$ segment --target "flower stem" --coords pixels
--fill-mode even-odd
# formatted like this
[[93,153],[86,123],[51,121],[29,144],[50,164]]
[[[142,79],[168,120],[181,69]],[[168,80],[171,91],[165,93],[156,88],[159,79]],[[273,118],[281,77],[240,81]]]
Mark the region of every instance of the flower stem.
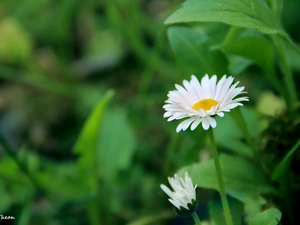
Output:
[[199,218],[196,212],[193,212],[191,215],[193,218],[195,222],[195,225],[201,225],[200,219]]
[[223,179],[221,168],[218,154],[214,136],[213,130],[211,127],[208,131],[212,149],[212,152],[214,160],[217,176],[218,181],[219,185],[221,198],[225,216],[226,224],[229,225],[233,225],[232,219],[228,202],[226,195],[224,182]]
[[248,145],[252,151],[254,159],[256,160],[260,167],[263,171],[266,171],[266,168],[259,154],[259,151],[252,138],[249,131],[248,126],[246,122],[245,118],[242,112],[240,107],[237,108],[231,111],[232,114],[231,114],[237,125],[241,131]]
[[290,102],[287,102],[287,106],[290,106],[296,103],[297,101],[297,93],[294,80],[293,81],[293,76],[292,71],[289,64],[285,47],[284,43],[282,39],[274,35],[271,35],[273,41],[275,46],[277,49],[280,61],[280,67],[282,72],[284,76],[284,80],[288,93],[290,97]]

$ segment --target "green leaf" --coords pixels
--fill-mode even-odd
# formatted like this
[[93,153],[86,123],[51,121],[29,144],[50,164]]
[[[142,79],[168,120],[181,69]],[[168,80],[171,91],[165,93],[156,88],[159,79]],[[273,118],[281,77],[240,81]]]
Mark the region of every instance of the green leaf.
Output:
[[[209,204],[209,211],[210,217],[213,222],[213,224],[220,225],[224,225],[226,224],[222,204],[219,193],[218,195],[214,194],[214,196],[210,199]],[[243,205],[244,204],[239,201],[233,198],[228,198],[229,205],[230,207],[230,211],[232,216],[233,222],[234,225],[241,225],[244,211]]]
[[229,53],[241,56],[254,61],[255,62],[268,72],[273,74],[275,71],[274,63],[275,57],[275,52],[273,47],[269,40],[263,37],[251,36],[247,36],[245,37],[239,38],[232,41],[221,46],[221,49],[227,53]]
[[275,15],[264,1],[260,0],[213,0],[215,1],[207,0],[189,0],[184,3],[182,7],[170,16],[165,22],[167,24],[179,23],[188,22],[220,22],[225,23],[236,26],[248,28],[253,28],[258,30],[261,32],[271,34],[284,33],[281,28],[279,20],[277,19]]
[[177,60],[184,68],[188,74],[194,74],[200,76],[207,74],[217,74],[222,75],[228,73],[228,63],[226,58],[222,52],[218,50],[211,50],[210,46],[214,44],[207,35],[207,34],[200,30],[200,29],[175,26],[168,29],[168,36],[172,49],[175,54]]
[[16,20],[10,19],[2,19],[0,22],[0,62],[5,64],[6,63],[20,63],[27,62],[26,60],[30,59],[32,52],[32,41],[30,36],[24,28]]
[[220,47],[224,52],[237,55],[251,60],[259,65],[266,73],[269,77],[270,81],[272,81],[274,86],[284,97],[285,93],[283,87],[282,89],[282,85],[279,81],[275,69],[275,52],[273,46],[268,39],[264,37],[254,36],[247,36],[245,37],[239,38],[225,44]]
[[97,153],[96,154],[99,133],[100,131],[101,124],[103,117],[103,113],[105,109],[107,104],[112,97],[113,96],[113,92],[112,91],[108,91],[100,101],[92,112],[88,119],[85,123],[80,135],[74,147],[74,152],[79,154],[80,156],[79,164],[84,167],[90,167],[90,165],[94,165],[94,163],[93,163]]
[[280,18],[283,7],[283,0],[266,0],[266,1],[272,10],[278,17],[279,18]]
[[101,131],[99,136],[97,161],[98,161],[98,171],[101,177],[105,179],[110,179],[117,175],[117,172],[122,169],[126,169],[130,164],[134,152],[135,142],[135,138],[133,130],[127,120],[125,112],[121,110],[110,110],[105,113],[105,119],[102,124]]
[[[85,198],[90,194],[89,190],[89,186],[87,182],[85,182],[84,175],[86,174],[74,163],[56,163],[44,161],[43,165],[43,169],[41,169],[34,174],[38,179],[39,183],[52,195],[58,196],[63,199],[74,200]],[[52,181],[55,180],[55,182]]]
[[272,176],[272,181],[275,181],[279,183],[279,189],[283,192],[287,191],[286,189],[287,185],[288,187],[287,182],[289,182],[290,174],[291,173],[290,168],[293,156],[297,149],[299,148],[300,144],[300,140],[298,140],[298,142],[294,145],[292,149],[289,150],[289,151],[283,159],[277,166],[274,170]]
[[[221,118],[216,118],[218,125],[214,131],[215,136],[217,144],[222,147],[232,151],[238,154],[249,158],[253,157],[253,153],[249,146],[242,141],[243,135],[235,122],[232,114],[225,115],[225,116]],[[255,136],[261,131],[261,127],[258,121],[258,116],[256,112],[247,107],[243,107],[239,110],[241,110],[244,118],[247,118],[246,122],[251,136]],[[230,129],[227,128],[230,127]]]
[[144,216],[138,219],[127,224],[128,225],[140,225],[155,224],[159,221],[166,220],[172,218],[173,214],[174,213],[166,212],[159,212],[161,213],[156,213],[152,215],[150,215]]
[[252,60],[246,59],[246,58],[235,55],[228,55],[229,63],[229,68],[230,74],[239,74],[245,70],[246,68],[252,64],[253,64]]
[[[6,189],[5,185],[6,186],[5,182],[1,181],[0,184],[0,200],[1,198],[0,205],[0,210],[1,212],[5,212],[8,211],[8,210],[11,206],[13,202],[13,200],[11,196],[10,196],[8,192],[10,192]],[[2,176],[1,172],[0,173]]]
[[265,91],[261,93],[259,98],[257,101],[257,105],[256,107],[259,113],[263,115],[267,115],[272,117],[276,117],[286,109],[286,107],[285,103],[283,99],[273,94],[273,93],[269,91]]
[[[263,174],[253,165],[244,159],[240,158],[240,157],[223,154],[220,158],[220,162],[224,180],[226,192],[229,195],[243,202],[246,206],[246,210],[249,215],[255,215],[260,211],[260,207],[266,202],[260,195],[267,192],[272,191],[272,190]],[[180,175],[183,175],[187,170],[193,181],[193,182],[200,187],[213,189],[215,190],[219,190],[219,186],[215,169],[214,161],[212,159],[196,164],[182,168],[179,172]]]
[[[263,174],[253,165],[244,159],[240,157],[223,154],[220,157],[220,162],[223,174],[225,184],[228,194],[242,201],[245,200],[242,198],[248,195],[257,195],[271,190]],[[219,189],[215,168],[214,161],[212,159],[186,167],[180,170],[180,174],[184,174],[185,171],[188,171],[194,182],[199,186],[205,188],[211,188],[216,190],[220,190]]]
[[258,214],[250,221],[249,225],[277,225],[281,218],[281,213],[278,209],[274,208],[272,208],[265,210],[265,211]]

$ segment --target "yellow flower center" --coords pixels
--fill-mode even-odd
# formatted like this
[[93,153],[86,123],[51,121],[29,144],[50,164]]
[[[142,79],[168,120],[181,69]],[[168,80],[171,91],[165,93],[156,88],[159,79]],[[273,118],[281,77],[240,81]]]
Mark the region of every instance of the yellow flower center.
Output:
[[200,108],[204,110],[205,111],[210,110],[212,107],[217,105],[219,103],[216,100],[209,98],[205,99],[203,99],[195,103],[193,107],[194,110],[199,110]]

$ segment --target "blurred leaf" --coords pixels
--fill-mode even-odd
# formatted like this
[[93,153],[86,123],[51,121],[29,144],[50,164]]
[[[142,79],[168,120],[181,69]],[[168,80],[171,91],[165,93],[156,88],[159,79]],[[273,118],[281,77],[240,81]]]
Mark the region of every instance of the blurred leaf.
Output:
[[99,101],[105,94],[107,91],[106,87],[100,86],[96,83],[89,85],[82,84],[74,91],[76,103],[75,107],[76,115],[82,120],[86,119],[89,115],[89,114],[95,107],[95,106]]
[[4,196],[0,196],[1,198],[1,202],[0,207],[8,207],[12,204],[24,204],[29,201],[31,201],[34,195],[34,189],[32,185],[28,179],[20,169],[17,165],[13,159],[7,156],[8,157],[1,157],[0,166],[0,175],[1,179],[0,184],[0,195],[3,193]]
[[6,180],[10,182],[15,182],[21,184],[25,186],[29,186],[31,185],[29,180],[27,178],[22,172],[14,160],[7,156],[8,157],[1,157],[0,164],[0,175],[4,181],[5,180]]
[[112,110],[106,113],[104,113],[105,106],[112,95],[112,93],[108,92],[105,97],[101,100],[93,111],[86,123],[80,136],[75,146],[74,151],[80,154],[79,164],[86,168],[93,168],[93,171],[105,179],[111,179],[116,175],[118,170],[127,168],[130,162],[134,148],[134,134],[127,120],[124,112],[120,110]]
[[[34,152],[30,151],[23,146],[19,151],[17,157],[23,162],[27,164],[28,163],[31,175],[35,178],[41,188],[49,193],[49,195],[53,195],[63,197],[62,199],[76,199],[86,197],[88,192],[87,184],[81,181],[83,176],[75,163],[55,163],[44,159],[42,165],[40,162],[40,158]],[[11,195],[11,199],[15,202],[19,203],[20,202],[24,203],[30,199],[34,193],[34,190],[31,183],[12,159],[8,157],[2,157],[0,164],[0,175],[5,182],[6,180],[10,187],[10,191],[6,194]],[[34,158],[34,166],[29,166]]]
[[116,57],[120,57],[124,52],[124,50],[122,47],[121,42],[122,44],[122,39],[119,34],[114,32],[110,30],[96,30],[93,35],[89,40],[86,47],[86,52],[85,52],[87,56],[101,56],[106,57],[107,55],[111,55],[111,54]]
[[120,169],[125,169],[129,166],[133,153],[135,144],[135,140],[133,131],[130,125],[127,120],[126,115],[123,110],[110,110],[105,113],[105,119],[102,124],[98,145],[98,154],[97,158],[99,166],[99,173],[103,179],[111,179],[115,176]]
[[262,67],[262,69],[266,70],[269,73],[275,73],[275,69],[274,64],[275,54],[274,49],[272,45],[269,40],[263,37],[253,36],[247,36],[245,37],[239,38],[232,41],[221,46],[220,48],[224,51],[228,53],[235,54],[246,58],[252,60]]
[[300,56],[298,52],[293,48],[289,45],[285,45],[286,55],[288,59],[288,61],[290,64],[292,68],[293,69],[297,71],[298,73],[300,70]]
[[280,185],[280,189],[283,193],[282,194],[287,191],[286,189],[289,185],[286,184],[290,182],[289,180],[291,171],[291,164],[293,156],[297,149],[299,148],[300,144],[300,140],[298,140],[298,142],[294,145],[292,149],[289,150],[289,151],[283,159],[277,166],[274,170],[272,174],[272,181],[275,181],[279,183]]
[[17,216],[20,218],[17,218],[18,222],[18,225],[26,225],[30,224],[30,219],[32,215],[32,205],[30,201],[29,203],[25,204],[22,206],[22,210],[20,211],[20,215]]
[[103,118],[103,114],[107,104],[112,97],[113,96],[113,92],[112,91],[108,91],[100,101],[94,109],[88,119],[85,123],[80,135],[74,147],[74,152],[80,154],[79,165],[85,167],[89,167],[93,165],[96,157],[97,159],[97,155],[98,141],[100,129]]
[[273,84],[282,95],[283,96],[287,96],[283,88],[282,89],[282,85],[279,81],[275,69],[275,52],[273,46],[267,38],[260,36],[245,36],[247,37],[242,37],[234,40],[223,45],[219,48],[228,53],[233,54],[244,57],[258,64],[266,73],[269,77]]
[[284,100],[281,98],[276,96],[271,92],[263,92],[260,96],[257,105],[257,110],[262,114],[270,116],[275,116],[281,113],[286,108]]
[[277,225],[281,218],[281,213],[278,209],[274,208],[272,208],[265,210],[265,211],[258,214],[251,220],[250,221],[249,225]]
[[73,64],[73,69],[75,73],[82,76],[87,75],[96,71],[101,71],[116,66],[120,62],[124,55],[126,49],[122,45],[122,41],[121,37],[118,33],[107,30],[96,31],[89,36],[92,37],[88,40],[84,56],[83,58]]
[[[84,173],[79,169],[75,163],[63,163],[57,164],[59,163],[44,162],[44,166],[37,172],[35,174],[38,180],[43,187],[48,191],[50,195],[60,196],[62,200],[68,199],[73,200],[81,199],[87,197],[89,193],[88,184],[84,181],[83,176],[84,178]],[[55,180],[55,182],[52,181]]]
[[239,74],[245,70],[249,65],[253,64],[253,61],[246,58],[235,55],[228,55],[229,64],[229,68],[230,74],[236,75],[234,74]]
[[[244,203],[245,203],[246,207],[247,214],[254,215],[259,212],[262,205],[265,201],[260,194],[268,192],[272,190],[263,174],[253,165],[247,161],[239,157],[222,154],[220,158],[220,162],[222,170],[224,182],[225,183],[226,193]],[[199,186],[199,187],[208,188],[219,190],[219,186],[215,169],[214,161],[212,159],[180,169],[179,174],[182,175],[187,171],[193,180],[193,182]]]
[[127,224],[128,225],[145,225],[150,224],[157,223],[157,221],[159,221],[169,219],[173,216],[173,214],[169,212],[161,212],[159,213],[155,213],[154,215],[150,215],[142,217],[134,221]]
[[[209,202],[209,211],[210,217],[214,224],[219,225],[225,225],[226,223],[224,215],[224,213],[221,200],[219,194],[213,196]],[[244,211],[243,205],[244,204],[239,201],[233,198],[229,198],[228,200],[233,221],[233,225],[241,225]]]
[[28,33],[21,26],[18,22],[12,19],[5,19],[0,21],[0,62],[9,63],[21,63],[30,58],[32,51],[32,42]]
[[283,0],[266,0],[266,1],[269,5],[270,7],[277,16],[279,18],[280,18],[283,7]]
[[[259,198],[260,193],[264,193],[271,190],[271,189],[264,176],[256,167],[240,157],[223,154],[220,157],[220,161],[225,183],[226,188],[228,194],[242,201],[246,195],[251,195],[255,196]],[[180,170],[182,174],[186,171],[188,171],[193,180],[198,186],[206,188],[211,188],[217,190],[219,189],[216,174],[214,163],[212,159],[186,167]]]
[[228,62],[223,53],[218,50],[211,51],[209,47],[213,44],[208,36],[204,33],[199,30],[185,27],[174,26],[168,29],[168,37],[172,48],[179,63],[181,63],[189,75],[194,74],[198,76],[203,76],[208,73],[209,74],[215,74],[222,75],[227,73],[228,69]]
[[264,1],[256,0],[246,0],[242,1],[238,0],[187,0],[182,7],[170,16],[165,22],[167,24],[187,22],[219,22],[226,23],[230,25],[238,26],[248,28],[253,28],[258,30],[261,32],[270,34],[283,33],[279,21]]
[[0,185],[0,200],[1,198],[0,205],[0,212],[4,212],[8,210],[11,205],[13,201],[12,202],[12,197],[11,197],[6,189],[6,186],[2,179],[1,178]]
[[[252,157],[253,153],[249,146],[243,142],[243,135],[240,130],[237,126],[236,123],[232,117],[232,114],[225,115],[225,116],[221,118],[216,117],[218,125],[214,131],[216,141],[218,145],[234,152],[240,155],[248,157]],[[255,111],[251,109],[246,107],[241,108],[242,113],[246,119],[247,126],[251,135],[254,136],[258,134],[261,130],[261,126],[258,122],[258,117]]]

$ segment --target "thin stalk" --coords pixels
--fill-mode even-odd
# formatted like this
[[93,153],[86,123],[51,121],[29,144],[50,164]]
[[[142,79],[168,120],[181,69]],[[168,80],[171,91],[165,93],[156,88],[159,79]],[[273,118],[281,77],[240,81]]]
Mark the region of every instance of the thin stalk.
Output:
[[226,195],[225,186],[224,184],[222,172],[219,159],[217,148],[215,141],[213,130],[211,127],[208,131],[212,149],[212,153],[214,160],[216,171],[218,182],[219,185],[221,198],[224,211],[225,218],[226,222],[227,225],[233,225],[232,219],[231,215],[228,201]]
[[97,199],[92,199],[94,200],[90,200],[92,201],[88,203],[87,208],[87,212],[90,222],[91,225],[101,225],[102,223],[100,219],[99,212],[100,212],[99,209],[99,205],[97,201]]
[[254,159],[255,159],[257,163],[264,172],[268,171],[267,170],[262,158],[259,153],[259,151],[250,134],[245,118],[242,113],[240,107],[239,107],[234,110],[232,110],[232,116],[243,135],[248,145],[252,151]]
[[242,29],[239,27],[235,26],[231,26],[226,35],[224,39],[222,45],[223,43],[223,45],[228,43],[236,38],[239,34]]
[[24,163],[19,160],[16,154],[9,144],[8,144],[4,138],[0,135],[0,143],[3,148],[3,149],[7,154],[16,164],[22,172],[28,179],[36,189],[37,191],[42,193],[44,192],[42,187],[39,184],[35,178],[29,171],[27,167]]
[[200,219],[199,218],[197,214],[195,213],[197,212],[193,212],[191,215],[193,218],[195,222],[195,225],[201,225]]
[[290,97],[291,104],[295,104],[297,101],[297,93],[294,81],[293,80],[293,76],[288,60],[285,48],[284,43],[282,39],[274,35],[271,35],[272,39],[277,49],[279,55],[280,61],[280,67],[282,72],[284,76],[284,79],[287,90]]

